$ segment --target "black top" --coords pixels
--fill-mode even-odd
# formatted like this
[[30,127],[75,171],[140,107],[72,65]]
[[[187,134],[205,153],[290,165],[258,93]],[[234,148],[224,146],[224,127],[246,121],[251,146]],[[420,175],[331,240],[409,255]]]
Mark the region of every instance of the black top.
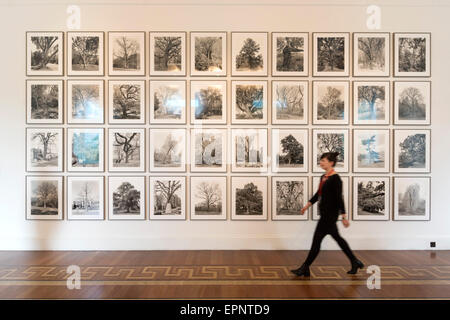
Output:
[[[309,201],[312,205],[319,200],[320,219],[330,221],[337,221],[339,214],[345,213],[345,209],[342,192],[342,180],[338,174],[334,174],[329,176],[322,186],[322,195],[320,196],[317,191]],[[322,179],[325,175],[324,173],[320,179]]]

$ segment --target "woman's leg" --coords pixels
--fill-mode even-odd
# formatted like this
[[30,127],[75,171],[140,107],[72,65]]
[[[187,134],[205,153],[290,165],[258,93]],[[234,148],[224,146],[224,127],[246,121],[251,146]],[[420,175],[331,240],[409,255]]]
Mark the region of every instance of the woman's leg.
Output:
[[345,239],[341,237],[338,231],[337,226],[335,223],[334,225],[330,230],[330,234],[338,244],[343,251],[352,263],[356,260],[357,260]]
[[312,243],[311,248],[307,257],[304,263],[308,266],[310,266],[317,256],[320,250],[321,243],[326,234],[324,226],[319,222],[316,227],[314,234]]

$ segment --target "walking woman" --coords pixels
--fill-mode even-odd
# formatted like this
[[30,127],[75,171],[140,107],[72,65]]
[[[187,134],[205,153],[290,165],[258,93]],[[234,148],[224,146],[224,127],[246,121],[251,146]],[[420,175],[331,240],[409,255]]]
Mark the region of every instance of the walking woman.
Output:
[[362,262],[356,258],[346,241],[339,234],[336,223],[340,214],[342,214],[344,227],[348,227],[349,223],[346,217],[344,203],[342,193],[342,181],[340,177],[335,171],[333,167],[335,166],[339,153],[335,152],[328,152],[321,155],[320,162],[320,167],[327,172],[322,175],[318,190],[309,201],[301,210],[301,214],[304,214],[307,209],[319,200],[319,206],[320,218],[314,233],[312,245],[309,253],[303,265],[297,269],[290,271],[299,276],[310,276],[309,266],[313,263],[320,250],[320,246],[323,239],[329,233],[339,245],[351,262],[351,269],[346,273],[351,274],[356,274],[359,268],[365,267]]

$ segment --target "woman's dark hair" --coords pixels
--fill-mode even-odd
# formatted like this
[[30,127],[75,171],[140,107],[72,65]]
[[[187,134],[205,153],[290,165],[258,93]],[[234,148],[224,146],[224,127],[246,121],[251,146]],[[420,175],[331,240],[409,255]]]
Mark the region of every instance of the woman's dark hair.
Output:
[[341,154],[338,152],[326,152],[321,155],[320,159],[326,158],[328,161],[333,162],[333,168],[336,164],[338,155]]

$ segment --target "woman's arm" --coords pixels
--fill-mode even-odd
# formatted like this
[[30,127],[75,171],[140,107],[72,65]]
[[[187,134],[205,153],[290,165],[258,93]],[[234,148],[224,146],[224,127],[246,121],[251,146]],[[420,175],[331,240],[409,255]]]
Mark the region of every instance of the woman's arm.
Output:
[[336,196],[338,208],[338,212],[345,218],[346,214],[345,206],[343,198],[343,190],[342,186],[343,186],[341,178],[338,176],[336,177],[338,178],[336,181],[336,186],[335,191],[336,189]]

